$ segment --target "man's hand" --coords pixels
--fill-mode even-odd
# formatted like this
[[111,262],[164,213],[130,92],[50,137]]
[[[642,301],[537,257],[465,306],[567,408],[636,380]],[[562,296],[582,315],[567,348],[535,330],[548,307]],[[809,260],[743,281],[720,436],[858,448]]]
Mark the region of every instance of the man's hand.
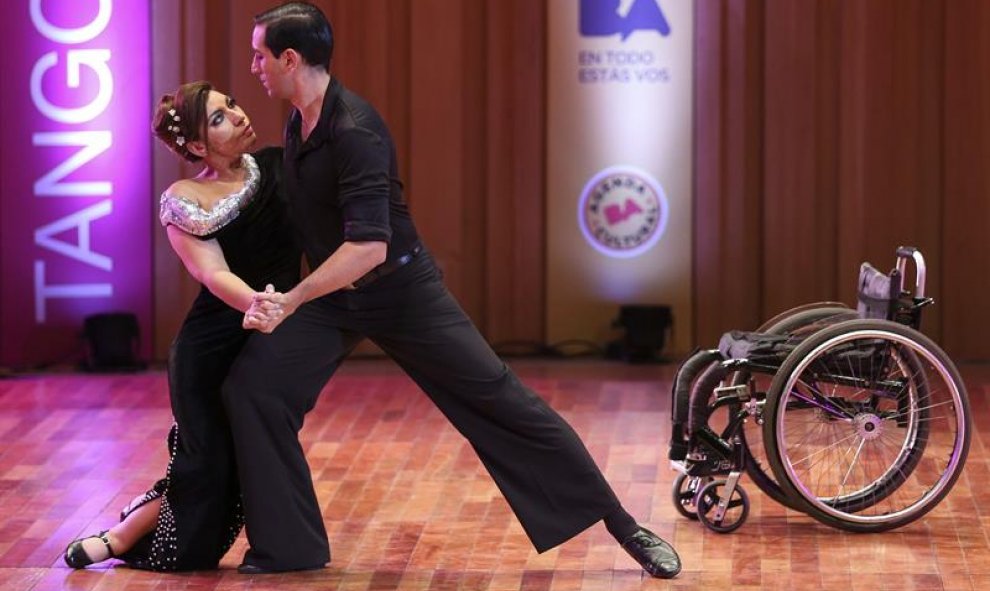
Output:
[[277,318],[284,313],[281,304],[271,300],[271,296],[280,295],[275,292],[273,285],[268,284],[263,292],[255,293],[249,308],[245,313],[242,323],[243,328],[249,330],[255,329],[269,334],[277,324]]
[[278,325],[296,310],[299,304],[296,299],[287,294],[276,292],[272,285],[268,285],[264,292],[255,292],[251,306],[245,313],[242,327],[249,330],[253,329],[268,334],[272,333]]

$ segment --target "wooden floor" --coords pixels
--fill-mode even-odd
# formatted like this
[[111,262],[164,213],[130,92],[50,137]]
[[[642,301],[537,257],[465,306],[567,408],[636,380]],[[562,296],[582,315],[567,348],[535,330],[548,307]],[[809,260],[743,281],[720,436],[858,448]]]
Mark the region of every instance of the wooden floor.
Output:
[[118,565],[73,571],[62,564],[61,551],[70,539],[110,526],[122,506],[161,474],[166,464],[164,441],[170,418],[164,373],[157,371],[131,375],[98,376],[67,374],[14,377],[0,380],[0,591],[68,589],[75,591],[150,590],[442,590],[807,589],[875,590],[990,589],[990,456],[980,436],[990,425],[987,395],[990,367],[963,367],[975,418],[975,433],[966,471],[948,498],[922,521],[889,534],[855,535],[828,528],[799,513],[787,511],[748,484],[753,509],[747,523],[735,533],[721,536],[677,515],[670,502],[673,473],[666,462],[672,366],[635,366],[594,361],[526,362],[512,363],[524,380],[565,416],[582,436],[629,511],[677,546],[685,566],[674,581],[651,580],[620,550],[600,523],[558,549],[537,555],[470,448],[405,376],[387,361],[349,361],[329,385],[302,433],[332,544],[333,564],[323,572],[249,577],[235,573],[247,543],[242,535],[217,572],[167,575],[137,571]]

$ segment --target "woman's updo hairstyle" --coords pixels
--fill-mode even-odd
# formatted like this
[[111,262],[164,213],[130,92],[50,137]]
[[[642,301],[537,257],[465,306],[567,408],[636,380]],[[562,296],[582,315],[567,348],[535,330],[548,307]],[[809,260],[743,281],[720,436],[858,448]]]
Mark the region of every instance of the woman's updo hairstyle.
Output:
[[168,147],[180,156],[191,162],[197,162],[202,159],[188,150],[188,142],[206,139],[206,105],[209,93],[213,88],[209,82],[198,81],[181,85],[174,93],[162,95],[155,110],[152,127],[154,135]]

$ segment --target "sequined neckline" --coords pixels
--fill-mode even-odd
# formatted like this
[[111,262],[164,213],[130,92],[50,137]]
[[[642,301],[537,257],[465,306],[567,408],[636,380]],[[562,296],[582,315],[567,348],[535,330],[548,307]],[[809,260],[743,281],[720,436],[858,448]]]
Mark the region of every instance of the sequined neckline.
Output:
[[189,233],[198,236],[203,236],[214,233],[234,220],[239,214],[253,199],[257,192],[260,182],[260,173],[256,162],[250,154],[243,154],[242,162],[247,171],[243,187],[235,192],[220,198],[208,212],[193,200],[179,195],[168,195],[163,193],[160,200],[160,217],[162,225],[174,224]]

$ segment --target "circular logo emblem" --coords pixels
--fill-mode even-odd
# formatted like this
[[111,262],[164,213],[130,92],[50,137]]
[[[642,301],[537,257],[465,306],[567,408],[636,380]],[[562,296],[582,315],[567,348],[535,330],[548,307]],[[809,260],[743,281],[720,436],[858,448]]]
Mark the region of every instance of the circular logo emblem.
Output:
[[604,169],[595,175],[585,186],[581,195],[578,212],[579,225],[587,241],[600,252],[610,257],[629,258],[637,256],[652,248],[664,232],[668,217],[668,205],[666,197],[659,183],[645,171],[626,166],[617,166]]

